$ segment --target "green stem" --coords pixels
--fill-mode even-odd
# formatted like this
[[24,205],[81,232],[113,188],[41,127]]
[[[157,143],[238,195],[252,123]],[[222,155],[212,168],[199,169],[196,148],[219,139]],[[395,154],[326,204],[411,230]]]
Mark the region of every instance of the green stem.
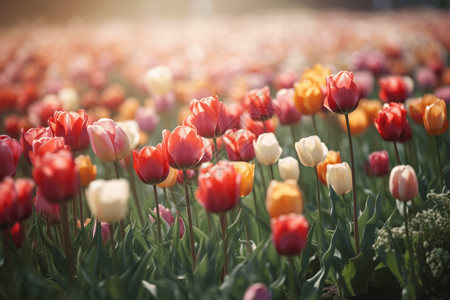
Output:
[[298,298],[296,283],[295,278],[297,275],[298,274],[296,268],[294,258],[293,256],[289,256],[288,259],[290,268],[289,272],[290,282],[291,282],[290,286],[292,297]]
[[219,160],[218,151],[217,141],[215,137],[213,140],[214,146],[214,150],[215,160],[216,164],[217,164]]
[[354,227],[355,240],[357,255],[360,253],[359,235],[358,228],[358,220],[357,213],[358,209],[357,207],[356,186],[355,173],[354,158],[352,141],[351,132],[349,121],[348,114],[345,114],[345,118],[346,122],[348,137],[351,160],[352,182],[353,209]]
[[395,141],[394,143],[395,152],[396,156],[397,164],[400,165],[401,165],[401,161],[398,150],[397,144]]
[[167,192],[166,188],[163,188],[164,198],[164,202],[165,206],[169,209],[171,209],[171,205],[170,207],[167,194]]
[[315,170],[316,182],[317,198],[318,208],[319,222],[321,231],[323,231],[324,230],[322,220],[321,200],[320,193],[320,191],[319,182],[317,168],[315,165],[314,170]]
[[114,167],[117,180],[118,179],[120,179],[119,169],[118,162],[116,161],[114,163]]
[[67,261],[69,273],[69,275],[71,283],[73,283],[75,274],[75,267],[72,254],[71,236],[70,233],[68,217],[68,203],[63,201],[60,205],[61,219],[63,234],[63,239],[64,249]]
[[[10,245],[11,235],[9,229],[3,229],[1,233],[2,233],[3,246],[4,254],[4,259],[7,272],[11,275],[13,271],[12,263],[11,261],[10,248],[9,250]],[[12,276],[6,276],[8,277],[8,281],[12,281]]]
[[416,289],[416,282],[417,284],[416,278],[414,264],[415,261],[414,256],[414,252],[412,247],[411,240],[409,234],[408,216],[407,212],[407,208],[406,201],[403,206],[403,210],[405,222],[405,229],[407,246],[410,254],[410,264],[412,275],[413,284]]
[[[246,238],[247,248],[248,255],[250,255],[252,252],[252,250],[250,242],[249,231],[246,217],[248,216],[243,216],[243,220],[244,224]],[[241,201],[241,198],[239,201],[240,214],[241,213],[243,212]]]
[[316,121],[316,116],[314,115],[312,115],[312,121],[315,134],[316,135],[318,136],[318,133]]
[[[257,202],[255,190],[255,188],[254,186],[252,191],[253,197],[255,210],[255,214],[256,220],[260,220],[259,219],[258,207]],[[256,229],[258,233],[259,243],[262,240],[260,230],[258,225],[256,228]]]
[[82,196],[83,192],[82,189],[81,180],[80,178],[79,184],[78,199],[79,205],[80,217],[80,221],[81,229],[84,229],[84,220],[83,205]]
[[259,162],[257,163],[256,164],[259,170],[261,177],[264,190],[264,196],[267,190],[266,182],[265,182],[263,170],[261,165]]
[[135,180],[135,177],[133,173],[133,159],[131,154],[130,157],[128,165],[127,163],[127,168],[130,185],[133,198],[134,201],[137,209],[138,210],[138,214],[141,225],[142,227],[144,224],[144,219],[143,212],[141,208],[139,198],[137,192]]
[[[117,259],[116,250],[114,236],[115,228],[112,223],[109,224],[110,228],[110,241],[112,252],[112,257],[113,269],[116,274],[117,271],[116,267]],[[100,224],[100,228],[99,232],[100,236],[102,235],[101,226],[101,221]]]
[[192,257],[193,267],[193,271],[195,270],[196,264],[196,257],[194,241],[193,230],[192,219],[190,207],[190,203],[188,187],[186,183],[187,179],[187,174],[186,170],[183,170],[184,187],[185,191],[186,203],[186,209],[188,217],[188,223],[190,238],[190,248]]
[[72,202],[72,210],[73,224],[73,228],[74,236],[76,236],[78,231],[77,220],[77,213],[76,200],[74,199],[70,202]]
[[153,185],[154,194],[156,209],[157,214],[157,218],[158,236],[158,243],[161,244],[161,230],[160,219],[160,215],[158,199],[156,185]]
[[441,191],[443,190],[444,185],[443,174],[441,161],[439,145],[438,141],[438,137],[436,134],[435,139],[435,143],[437,151],[438,163],[440,177],[440,181]]
[[224,261],[224,265],[223,269],[224,275],[228,274],[229,259],[228,252],[228,237],[226,231],[226,230],[228,226],[227,216],[226,212],[220,214],[220,220],[222,235],[223,243]]
[[269,168],[271,176],[271,179],[274,180],[274,176],[273,165],[270,165]]

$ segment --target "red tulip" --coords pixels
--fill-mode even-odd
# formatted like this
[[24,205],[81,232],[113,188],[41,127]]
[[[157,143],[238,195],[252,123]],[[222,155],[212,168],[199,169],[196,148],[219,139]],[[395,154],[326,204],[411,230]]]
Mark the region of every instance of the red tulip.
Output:
[[78,113],[74,112],[56,111],[53,117],[49,118],[48,123],[52,131],[55,136],[59,136],[64,138],[66,145],[70,146],[72,151],[74,153],[84,149],[89,145],[89,137],[87,129],[88,116],[85,111],[80,109]]
[[282,215],[278,217],[271,220],[271,224],[273,239],[274,244],[278,253],[282,255],[296,255],[300,253],[306,246],[307,236],[309,228],[309,223],[303,215],[296,214]]
[[6,135],[0,135],[0,180],[7,176],[15,176],[17,165],[21,155],[22,151],[19,142],[13,139]]
[[181,184],[182,185],[186,182],[187,182],[195,176],[195,171],[193,170],[188,170],[186,171],[186,175],[187,179],[185,180],[183,175],[183,171],[179,170],[177,170],[177,183]]
[[359,99],[360,92],[358,87],[353,79],[353,73],[345,71],[341,71],[336,75],[331,75],[327,77],[327,95],[324,102],[324,106],[333,112],[340,114],[347,114],[353,111],[357,107]]
[[243,161],[247,162],[251,160],[255,157],[255,153],[253,145],[253,141],[256,141],[256,135],[248,130],[242,129],[237,131],[228,130],[223,138],[223,141],[225,145],[227,154],[230,161]]
[[276,123],[272,120],[274,119],[269,119],[263,122],[261,121],[256,121],[252,120],[249,116],[244,118],[245,124],[245,128],[253,133],[258,137],[262,134],[271,132],[274,133],[276,129]]
[[64,149],[70,151],[70,146],[65,145],[64,138],[60,137],[41,137],[43,138],[33,140],[33,149],[29,154],[30,159],[33,165],[35,164],[36,160],[43,156],[44,154],[49,153],[54,153]]
[[198,167],[202,160],[205,154],[204,143],[202,137],[199,136],[194,128],[187,126],[178,126],[171,132],[167,130],[163,130],[163,135],[162,148],[168,160],[170,166],[176,169],[183,170],[192,169]]
[[187,117],[184,121],[184,125],[193,126],[197,129],[197,134],[205,138],[214,138],[222,136],[228,128],[229,124],[227,113],[226,113],[224,104],[220,102],[217,96],[203,98],[200,100],[195,99],[190,102],[190,109],[192,114]]
[[67,201],[74,197],[78,192],[79,179],[78,170],[72,155],[68,150],[61,150],[55,153],[50,153],[44,154],[41,158],[36,161],[33,171],[33,176],[42,194],[49,202],[56,203]]
[[266,86],[261,89],[256,89],[252,90],[246,94],[244,101],[244,106],[249,113],[252,119],[258,121],[264,121],[271,118],[275,113],[275,108],[273,104],[270,95],[270,89]]
[[370,172],[376,176],[381,177],[387,175],[389,172],[389,156],[387,152],[387,151],[382,150],[384,151],[378,151],[372,152],[369,156]]
[[228,123],[227,127],[230,129],[237,129],[241,128],[241,122],[240,122],[243,111],[242,105],[241,103],[233,102],[234,103],[224,104],[227,113]]
[[143,148],[139,151],[134,150],[133,153],[134,168],[138,176],[143,182],[147,184],[154,185],[158,184],[164,181],[167,177],[169,173],[170,168],[167,159],[161,150],[156,147],[148,146]]
[[33,200],[35,208],[37,214],[45,218],[49,224],[56,224],[60,219],[60,206],[57,204],[52,203],[43,197],[42,193],[41,193],[39,188],[37,188],[36,191],[36,196]]
[[404,102],[410,94],[412,88],[411,87],[409,81],[405,80],[405,78],[400,76],[387,76],[389,77],[380,78],[379,81],[380,90],[379,92],[379,96],[381,100],[388,103],[391,102]]
[[282,125],[290,125],[295,124],[299,122],[301,118],[301,114],[296,107],[294,101],[294,95],[295,93],[293,88],[289,89],[282,89],[277,92],[276,97],[275,103],[277,108],[277,114]]
[[[175,220],[170,210],[167,208],[160,204],[159,203],[159,207],[160,217],[162,218],[166,221],[169,226],[171,226],[174,224]],[[179,216],[179,237],[182,238],[184,234],[185,230],[185,228],[183,220]],[[155,221],[153,217],[150,214],[149,216],[151,221],[153,222]],[[153,211],[156,213],[156,207]]]
[[390,103],[384,105],[374,122],[377,129],[382,138],[386,141],[398,141],[403,138],[404,135],[407,135],[408,131],[409,124],[407,125],[407,121],[406,116],[407,112],[403,104],[399,103]]
[[38,127],[36,128],[32,128],[27,131],[26,132],[23,128],[21,131],[21,135],[20,144],[21,144],[24,156],[27,162],[31,164],[31,160],[29,156],[29,154],[32,150],[32,145],[34,140],[39,139],[43,137],[53,137],[53,134],[50,127]]
[[19,222],[30,217],[33,205],[32,200],[32,195],[34,184],[30,179],[19,179],[15,181],[11,178],[7,176],[0,184],[0,228],[10,228],[15,222]]
[[22,227],[20,223],[21,222],[16,222],[11,229],[11,231],[10,231],[12,239],[16,248],[16,249],[20,249],[22,247],[23,241]]
[[240,173],[236,172],[234,166],[230,163],[225,161],[221,161],[213,166],[209,164],[201,169],[200,175],[198,177],[198,188],[196,196],[204,208],[209,212],[218,213],[225,212],[235,207],[239,201],[241,176]]

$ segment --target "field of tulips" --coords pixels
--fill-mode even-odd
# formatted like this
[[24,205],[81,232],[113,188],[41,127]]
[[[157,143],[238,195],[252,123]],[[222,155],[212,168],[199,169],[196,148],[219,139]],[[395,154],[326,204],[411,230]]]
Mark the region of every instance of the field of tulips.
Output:
[[0,226],[2,239],[0,253],[0,299],[380,299],[448,299],[450,284],[450,146],[447,109],[450,99],[450,67],[446,58],[450,49],[450,14],[438,11],[400,11],[375,14],[335,11],[218,18],[209,24],[208,19],[150,22],[145,24],[123,23],[86,24],[75,20],[62,27],[35,22],[0,31]]

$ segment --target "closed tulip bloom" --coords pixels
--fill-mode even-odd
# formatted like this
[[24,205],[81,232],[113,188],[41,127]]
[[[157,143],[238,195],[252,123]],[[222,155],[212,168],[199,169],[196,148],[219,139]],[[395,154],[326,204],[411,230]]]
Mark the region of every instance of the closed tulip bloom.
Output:
[[418,183],[415,171],[411,166],[407,165],[398,165],[391,170],[389,181],[389,186],[391,194],[394,198],[404,202],[411,200],[415,198],[418,192]]
[[241,176],[240,189],[240,197],[244,197],[248,195],[252,192],[254,181],[254,173],[255,165],[253,164],[248,163],[244,162],[237,162],[233,163],[233,165],[237,173],[238,172]]
[[369,156],[369,162],[371,173],[375,175],[376,176],[381,177],[386,175],[389,174],[389,156],[387,151],[383,150],[384,151],[378,151],[372,152]]
[[374,122],[377,129],[382,138],[386,141],[398,141],[402,138],[405,133],[406,119],[406,110],[402,103],[391,103],[383,105],[383,109],[379,113],[377,117]]
[[73,197],[78,193],[79,179],[78,169],[71,153],[66,150],[61,150],[55,153],[50,153],[44,154],[41,158],[36,161],[33,171],[33,177],[44,197],[49,201],[53,203],[57,203],[70,200]]
[[[170,210],[162,205],[160,203],[159,206],[160,217],[166,221],[169,226],[172,226],[175,222],[175,220]],[[185,228],[183,220],[179,217],[179,237],[182,238],[184,234],[185,230]],[[154,219],[150,214],[149,216],[151,221],[153,222],[155,221]],[[156,208],[153,210],[156,215]]]
[[282,89],[277,92],[276,97],[275,104],[277,108],[277,114],[281,124],[284,125],[290,125],[295,124],[299,122],[301,118],[301,114],[296,108],[294,101],[294,93],[295,95],[294,89]]
[[340,153],[336,151],[330,150],[328,152],[325,160],[317,165],[317,170],[319,179],[322,184],[327,185],[327,166],[331,164],[334,164],[341,163],[341,160]]
[[277,162],[282,153],[282,149],[277,141],[276,136],[272,133],[264,133],[258,137],[257,141],[253,141],[254,148],[256,157],[259,163],[268,166],[273,164]]
[[0,135],[0,181],[7,176],[15,176],[16,172],[17,165],[20,158],[22,152],[20,144],[17,140],[13,139],[6,135]]
[[353,73],[345,71],[341,71],[336,75],[331,75],[327,77],[327,95],[324,102],[324,106],[333,112],[340,114],[347,114],[355,110],[358,104],[359,99],[360,91],[353,79]]
[[80,156],[76,157],[75,162],[78,167],[80,176],[81,184],[84,187],[88,186],[90,182],[94,180],[96,177],[97,173],[97,169],[96,165],[93,164],[89,156],[87,155],[78,155]]
[[277,251],[280,255],[288,255],[290,256],[299,254],[306,246],[307,241],[307,237],[309,229],[309,223],[303,215],[296,214],[292,213],[294,214],[282,215],[277,218],[271,220],[271,226],[274,244]]
[[37,159],[38,159],[47,153],[54,153],[60,150],[66,150],[70,151],[70,147],[65,144],[64,138],[60,137],[44,137],[34,140],[33,143],[32,150],[29,154],[30,159],[33,165],[35,164]]
[[113,162],[118,161],[127,157],[130,151],[130,145],[129,140],[125,132],[117,123],[110,119],[101,119],[91,125],[88,126],[88,130],[92,148],[95,154],[104,162]]
[[169,174],[170,168],[166,158],[161,150],[156,147],[148,146],[143,148],[139,151],[133,151],[133,155],[134,167],[137,174],[142,181],[147,184],[154,185],[158,184],[162,182],[166,179]]
[[135,117],[136,111],[140,104],[139,100],[135,98],[131,97],[127,98],[126,98],[124,102],[120,105],[118,109],[118,113],[121,118],[121,119],[128,120],[133,120]]
[[15,222],[19,222],[29,218],[31,215],[33,206],[32,197],[32,193],[34,189],[34,182],[28,179],[18,179],[14,181],[11,177],[6,177],[0,184],[0,229],[8,228],[14,225]]
[[424,123],[425,128],[428,134],[433,135],[442,135],[448,128],[449,124],[447,118],[447,110],[445,102],[440,99],[436,99],[432,104],[427,106],[423,117]]
[[126,134],[128,138],[130,146],[130,150],[132,150],[136,148],[139,143],[140,139],[139,125],[138,124],[135,120],[126,120],[128,121],[121,122],[117,122],[117,126],[118,124]]
[[163,114],[171,112],[173,110],[176,99],[175,94],[172,92],[168,92],[167,94],[163,95],[154,95],[152,98],[153,104],[154,102],[155,109],[158,114]]
[[422,98],[418,98],[411,101],[409,101],[408,106],[409,113],[414,122],[421,125],[423,124],[423,117],[427,106],[432,104],[437,99],[434,95],[430,94],[425,94]]
[[53,225],[57,223],[60,219],[60,206],[57,204],[49,202],[41,193],[39,188],[37,188],[36,191],[36,196],[33,200],[36,213],[46,219],[48,223]]
[[[111,227],[109,223],[105,222],[101,222],[100,229],[101,227],[101,231],[102,243],[104,245],[110,240],[111,236]],[[95,237],[97,225],[97,221],[94,222],[94,223],[92,235]]]
[[260,283],[256,283],[248,287],[243,297],[243,300],[270,300],[272,299],[270,291],[264,284]]
[[380,87],[379,96],[381,100],[388,103],[391,102],[404,102],[411,92],[413,87],[410,79],[406,77],[396,76],[387,76],[379,79],[379,85]]
[[230,161],[251,161],[255,156],[255,152],[253,144],[257,137],[250,131],[245,129],[241,129],[236,131],[228,130],[223,138],[227,154]]
[[290,179],[283,182],[272,180],[267,190],[266,199],[266,207],[270,217],[275,218],[279,216],[288,214],[293,213],[299,214],[303,212],[303,200],[301,192],[296,182],[296,181]]
[[173,78],[172,71],[168,67],[164,66],[158,66],[148,70],[145,74],[144,78],[144,82],[146,85],[148,90],[154,95],[164,95],[168,93],[172,89],[173,83]]
[[80,101],[79,96],[76,90],[72,88],[64,88],[58,91],[58,98],[60,102],[62,105],[63,110],[69,111],[78,109],[80,106]]
[[208,168],[202,168],[202,172],[198,177],[198,189],[196,195],[199,202],[208,212],[217,213],[223,213],[235,207],[239,201],[241,176],[235,169],[231,163],[225,161],[221,161],[214,166],[210,165]]
[[216,95],[211,97],[208,97],[197,100],[195,99],[190,102],[190,109],[191,113],[184,121],[184,125],[193,126],[197,129],[197,134],[205,138],[214,138],[222,136],[228,128],[230,124],[224,105]]
[[54,135],[55,136],[59,136],[64,138],[66,145],[71,147],[72,152],[77,152],[82,150],[86,148],[89,144],[89,137],[87,129],[88,116],[85,111],[80,109],[78,113],[74,112],[56,111],[53,117],[49,118],[48,123]]
[[307,79],[305,79],[295,84],[294,87],[295,92],[294,99],[295,104],[299,112],[303,115],[313,115],[317,113],[322,109],[324,97],[320,86],[317,82]]
[[31,164],[31,160],[29,157],[29,152],[32,151],[32,145],[34,140],[44,137],[51,137],[53,136],[53,132],[52,132],[50,127],[38,127],[36,128],[32,128],[27,131],[23,129],[21,131],[21,137],[20,142],[23,152],[25,158],[27,162]]
[[330,69],[324,67],[320,64],[315,64],[313,68],[307,69],[303,72],[302,76],[302,80],[308,79],[314,82],[315,82],[320,86],[325,86],[326,84],[326,79],[331,73]]
[[248,117],[244,119],[245,129],[246,129],[252,132],[257,137],[264,133],[268,133],[270,132],[274,133],[276,129],[277,125],[277,124],[274,119],[269,119],[263,122],[261,121],[255,121],[253,120],[249,117]]
[[328,186],[332,186],[334,191],[338,194],[346,194],[352,190],[352,176],[350,168],[347,162],[343,162],[345,163],[329,164],[327,167],[327,182]]
[[162,182],[156,185],[160,188],[170,188],[174,186],[177,182],[177,170],[171,167],[169,167],[170,169],[167,178]]
[[314,167],[325,160],[328,152],[328,149],[318,136],[313,135],[309,137],[300,139],[300,141],[295,143],[295,148],[301,163],[306,166],[310,167]]
[[[367,130],[370,124],[367,115],[364,110],[358,107],[358,108],[351,112],[348,116],[350,128],[352,134],[355,135],[361,134]],[[340,115],[339,118],[339,123],[341,127],[344,131],[347,129],[346,124],[345,115]]]
[[256,121],[264,121],[271,118],[275,113],[275,108],[272,101],[269,88],[266,86],[261,89],[255,89],[248,92],[245,97],[244,101],[244,105],[249,113],[251,118]]
[[279,173],[281,178],[283,181],[290,179],[297,181],[299,177],[300,173],[299,165],[297,160],[293,157],[289,156],[278,160]]
[[169,165],[175,169],[182,170],[192,169],[198,167],[202,160],[205,153],[203,138],[199,136],[194,128],[187,126],[178,126],[171,132],[167,130],[163,130],[163,135],[162,148],[168,160]]
[[135,114],[135,118],[141,130],[149,133],[153,132],[156,128],[160,120],[159,116],[157,114],[154,109],[145,107],[138,107]]
[[86,190],[87,202],[91,212],[97,221],[109,223],[117,222],[125,218],[128,210],[129,188],[128,180],[122,179],[105,180],[99,179],[91,182]]

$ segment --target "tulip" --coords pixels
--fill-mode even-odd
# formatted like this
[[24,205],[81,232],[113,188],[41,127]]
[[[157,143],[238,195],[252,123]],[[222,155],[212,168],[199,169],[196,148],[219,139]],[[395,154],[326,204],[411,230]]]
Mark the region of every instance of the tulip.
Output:
[[154,95],[164,95],[168,93],[172,89],[173,81],[173,76],[171,71],[168,67],[162,66],[158,66],[148,70],[145,74],[144,81],[146,85],[148,90]]
[[267,190],[266,199],[266,207],[270,217],[272,218],[276,218],[282,215],[293,213],[299,214],[303,212],[303,200],[300,189],[294,180],[289,180],[282,182],[272,180]]
[[135,118],[141,130],[149,133],[153,132],[156,128],[160,120],[159,116],[156,113],[154,109],[145,107],[138,107],[135,114]]
[[394,198],[404,202],[411,200],[415,198],[418,192],[418,183],[415,171],[411,166],[407,165],[398,165],[392,169],[389,180],[389,187],[390,191]]
[[426,107],[431,104],[437,99],[434,95],[430,94],[425,94],[422,98],[418,98],[411,101],[409,101],[408,106],[409,113],[414,122],[421,125],[424,123],[423,119]]
[[139,151],[133,151],[133,155],[134,167],[136,172],[138,176],[143,182],[147,184],[154,185],[161,183],[166,179],[169,174],[170,168],[166,158],[161,150],[156,147],[148,146],[143,148]]
[[14,225],[15,222],[19,222],[27,219],[31,216],[33,207],[32,196],[34,185],[33,181],[21,178],[14,181],[11,177],[6,177],[0,184],[0,229],[9,228]]
[[69,200],[78,193],[79,180],[78,169],[70,152],[66,150],[61,150],[55,153],[48,153],[43,155],[40,159],[36,161],[33,171],[33,177],[44,197],[49,201],[53,203],[58,203]]
[[130,142],[125,132],[117,123],[110,119],[102,119],[87,127],[92,148],[94,152],[102,161],[109,162],[116,162],[127,157],[130,151]]
[[270,300],[272,299],[271,294],[267,287],[263,284],[261,283],[257,283],[248,287],[243,297],[243,300]]
[[447,118],[447,108],[445,102],[441,99],[436,99],[432,104],[426,106],[423,118],[424,125],[426,130],[429,135],[442,135],[448,128],[449,124]]
[[289,179],[291,179],[295,181],[298,181],[300,173],[299,165],[297,160],[294,158],[290,156],[286,157],[281,159],[280,158],[278,162],[279,172],[281,179],[285,181]]
[[300,139],[300,141],[295,143],[295,148],[301,163],[306,166],[310,167],[314,167],[325,160],[326,156],[327,156],[328,150],[324,143],[322,143],[319,137],[314,135],[309,137]]
[[[376,100],[370,100],[362,99],[360,100],[359,101],[358,108],[360,108],[366,115],[369,124],[373,124],[375,119],[377,118],[379,112],[382,108],[382,105],[380,101]],[[350,121],[350,127],[351,125],[351,119]],[[353,128],[352,131],[350,132],[353,132]]]
[[117,222],[125,218],[128,210],[129,188],[129,184],[127,180],[123,179],[115,179],[106,181],[101,179],[91,181],[86,191],[87,201],[90,211],[97,221],[109,223]]
[[[105,222],[101,222],[101,227],[100,225],[101,230],[102,244],[105,245],[111,238],[111,226],[110,224]],[[92,233],[93,237],[95,237],[97,225],[97,221],[96,220],[93,227],[93,231]]]
[[257,141],[253,141],[254,148],[256,157],[259,163],[264,165],[269,166],[277,162],[282,152],[282,148],[279,145],[278,141],[273,133],[264,133],[258,137]]
[[302,80],[306,80],[307,79],[312,81],[316,83],[320,86],[325,86],[326,84],[326,79],[331,73],[330,69],[324,67],[320,64],[315,64],[313,68],[307,69],[303,72],[302,76]]
[[295,93],[293,88],[289,89],[282,89],[277,92],[276,97],[275,104],[277,108],[277,114],[282,125],[291,125],[295,124],[299,122],[301,118],[300,112],[296,109],[294,101],[294,97]]
[[271,219],[271,226],[274,244],[277,251],[280,255],[297,255],[306,247],[307,237],[309,229],[309,224],[305,217],[302,215],[292,213],[287,215],[282,215],[277,218]]
[[153,95],[152,99],[154,103],[156,112],[159,114],[163,114],[171,112],[173,109],[175,101],[176,100],[174,92],[170,92],[164,95]]
[[359,96],[360,99],[366,97],[370,95],[373,89],[374,82],[374,78],[373,74],[367,71],[358,71],[354,73],[354,81],[358,87],[360,91]]
[[6,135],[0,135],[0,181],[7,176],[15,176],[17,167],[22,151],[20,144],[15,140]]
[[196,168],[202,161],[205,152],[203,139],[198,135],[195,129],[188,126],[178,126],[171,132],[167,130],[163,130],[163,135],[162,148],[168,160],[169,165],[175,169],[184,170]]
[[36,196],[33,200],[35,208],[37,214],[45,218],[46,219],[48,223],[53,225],[57,223],[60,219],[60,206],[57,204],[52,203],[43,197],[42,193],[41,193],[39,188],[37,188],[36,191]]
[[29,158],[29,154],[32,150],[32,145],[34,140],[44,137],[51,137],[54,135],[53,134],[50,127],[39,127],[37,128],[32,128],[27,131],[26,132],[23,128],[21,131],[21,137],[20,142],[23,152],[25,158],[27,162],[31,164],[31,159]]
[[277,126],[276,122],[272,119],[267,120],[263,122],[261,121],[256,121],[252,120],[250,117],[244,118],[245,128],[246,129],[254,134],[255,134],[256,138],[260,136],[261,134],[266,133],[272,132],[273,134],[275,131]]
[[105,89],[103,91],[101,95],[100,105],[108,109],[113,111],[117,110],[120,105],[124,102],[125,98],[125,92],[123,87],[119,84],[114,84],[110,86],[109,86]]
[[299,76],[295,71],[291,70],[285,70],[278,72],[275,76],[274,81],[274,86],[278,89],[287,89],[292,88],[294,84],[298,79]]
[[382,110],[379,113],[377,117],[374,122],[377,129],[382,138],[386,141],[399,141],[405,133],[406,115],[406,111],[403,104],[399,103],[390,103],[384,105]]
[[182,185],[186,183],[190,180],[195,176],[195,174],[194,170],[186,170],[186,172],[185,177],[182,170],[176,170],[177,174],[176,177],[176,181],[180,184]]
[[177,182],[177,175],[178,173],[176,169],[169,167],[170,169],[167,178],[162,182],[157,185],[157,187],[162,188],[170,188],[174,186]]
[[140,104],[139,100],[135,98],[131,97],[129,97],[119,106],[118,111],[120,117],[125,120],[133,120],[135,117],[136,112]]
[[234,165],[235,171],[239,173],[241,175],[240,188],[240,197],[244,197],[248,195],[252,192],[254,181],[254,173],[255,165],[253,164],[248,163],[244,162],[236,162],[232,164]]
[[427,67],[420,67],[415,73],[415,80],[418,84],[418,86],[424,89],[431,89],[437,85],[438,79],[434,71],[431,69]]
[[393,76],[387,76],[389,77],[380,78],[379,83],[380,87],[379,96],[381,100],[388,103],[391,102],[404,102],[407,97],[411,94],[413,88],[411,79],[407,77]]
[[140,139],[140,135],[138,123],[134,120],[128,120],[124,122],[117,122],[117,125],[119,125],[125,133],[128,138],[130,147],[130,151],[136,148],[139,143]]
[[341,160],[340,153],[332,150],[328,151],[328,152],[325,160],[317,165],[317,170],[319,179],[322,184],[327,185],[327,166],[333,164],[341,163]]
[[42,137],[33,141],[32,150],[29,154],[30,159],[33,165],[36,163],[36,160],[40,159],[44,154],[49,153],[55,153],[61,150],[66,150],[70,151],[70,147],[65,144],[64,138],[60,137]]
[[372,152],[369,156],[369,162],[371,173],[375,175],[376,176],[381,177],[387,175],[389,172],[389,157],[388,152],[383,150],[384,151],[378,151]]
[[239,172],[237,172],[232,164],[225,161],[221,161],[213,166],[211,165],[207,168],[202,168],[201,174],[198,177],[198,189],[196,195],[200,203],[208,212],[217,213],[222,213],[232,209],[236,206],[239,200],[240,192],[241,176]]
[[205,138],[216,138],[222,136],[228,128],[229,124],[227,113],[226,113],[224,104],[220,102],[217,96],[203,98],[200,100],[193,99],[190,103],[190,108],[191,114],[184,121],[184,125],[192,126],[196,128],[199,135]]
[[80,102],[78,94],[76,90],[72,88],[64,88],[58,91],[58,98],[62,105],[63,110],[67,111],[74,110],[78,109],[80,106]]
[[[446,85],[448,86],[442,86],[437,88],[434,92],[435,96],[440,99],[443,99],[448,105],[450,102],[450,86]],[[450,71],[449,73],[449,78],[450,76]]]
[[227,112],[228,123],[227,127],[230,129],[240,129],[241,127],[240,121],[243,111],[242,104],[240,103],[234,102],[232,103],[224,103],[226,112]]
[[78,113],[74,112],[56,111],[53,117],[49,118],[48,123],[54,135],[55,136],[59,136],[64,138],[66,145],[71,147],[72,152],[77,152],[82,150],[86,148],[89,144],[89,137],[87,129],[88,116],[85,111],[80,109]]
[[[159,208],[160,216],[166,221],[169,226],[171,226],[174,224],[175,220],[170,210],[162,205],[160,204],[159,203]],[[183,220],[179,216],[179,237],[181,238],[184,236],[185,228]],[[154,222],[154,219],[151,215],[149,216],[151,221]],[[153,211],[156,213],[156,207]]]
[[350,168],[347,162],[343,162],[345,163],[329,164],[327,167],[327,184],[332,186],[334,191],[338,194],[346,194],[352,190],[352,176]]
[[[355,110],[348,114],[349,123],[350,127],[350,130],[353,135],[357,135],[362,133],[366,131],[370,124],[366,113],[364,110],[358,107]],[[339,115],[339,121],[340,125],[343,130],[346,130],[346,122],[345,115]]]
[[96,165],[92,164],[90,157],[87,155],[78,155],[80,156],[76,157],[75,162],[79,170],[80,177],[81,183],[82,186],[85,187],[89,185],[89,183],[95,179],[97,174],[97,169]]
[[321,89],[320,85],[316,82],[308,79],[305,79],[294,85],[295,94],[294,99],[295,104],[299,112],[303,115],[313,115],[317,113],[322,109],[324,96]]
[[255,157],[255,151],[252,143],[256,140],[256,137],[250,130],[241,129],[236,131],[228,130],[223,138],[223,140],[229,160],[234,161],[245,161],[247,162],[251,160]]
[[256,121],[264,121],[270,119],[275,113],[275,108],[273,104],[270,95],[270,89],[266,86],[261,89],[255,89],[248,92],[245,97],[244,101],[244,105],[249,113],[251,118]]
[[358,87],[353,79],[353,73],[345,71],[341,71],[336,75],[331,75],[327,77],[327,95],[324,102],[324,106],[333,112],[346,115],[355,110],[358,104],[360,92]]

